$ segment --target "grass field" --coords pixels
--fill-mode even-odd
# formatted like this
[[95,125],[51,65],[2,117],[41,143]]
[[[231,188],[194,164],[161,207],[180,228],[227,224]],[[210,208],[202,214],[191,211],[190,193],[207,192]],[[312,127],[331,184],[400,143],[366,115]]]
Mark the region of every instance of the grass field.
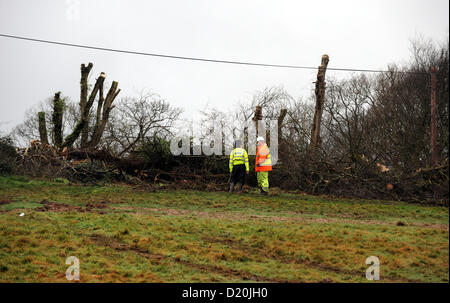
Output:
[[430,206],[387,201],[357,200],[285,193],[274,190],[269,197],[261,197],[255,193],[232,195],[222,192],[180,191],[153,190],[122,185],[93,186],[73,185],[62,180],[48,181],[28,180],[21,177],[0,177],[0,282],[68,282],[65,277],[67,256],[76,256],[80,261],[80,282],[365,282],[366,257],[377,256],[380,261],[380,282],[449,282],[449,211],[447,207]]

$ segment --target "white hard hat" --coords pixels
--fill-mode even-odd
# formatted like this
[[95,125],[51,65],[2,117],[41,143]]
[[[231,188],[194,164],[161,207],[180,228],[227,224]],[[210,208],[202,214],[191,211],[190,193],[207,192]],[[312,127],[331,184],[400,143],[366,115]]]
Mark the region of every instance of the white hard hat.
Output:
[[265,141],[265,139],[261,136],[260,136],[257,138],[257,142],[261,141]]

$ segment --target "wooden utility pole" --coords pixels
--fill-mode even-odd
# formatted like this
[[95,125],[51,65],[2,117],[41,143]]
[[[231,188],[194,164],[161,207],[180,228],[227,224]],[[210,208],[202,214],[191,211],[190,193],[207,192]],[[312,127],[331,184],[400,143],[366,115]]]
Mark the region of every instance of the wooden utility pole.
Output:
[[310,154],[315,158],[317,150],[321,142],[320,133],[320,127],[325,99],[325,76],[327,67],[329,60],[329,56],[325,54],[322,57],[321,64],[318,68],[317,80],[315,83],[315,88],[316,104],[314,118],[311,131],[311,139],[309,149]]
[[432,167],[436,167],[438,163],[437,138],[437,117],[436,94],[436,86],[437,82],[436,73],[436,69],[433,65],[431,68],[431,141],[432,163]]

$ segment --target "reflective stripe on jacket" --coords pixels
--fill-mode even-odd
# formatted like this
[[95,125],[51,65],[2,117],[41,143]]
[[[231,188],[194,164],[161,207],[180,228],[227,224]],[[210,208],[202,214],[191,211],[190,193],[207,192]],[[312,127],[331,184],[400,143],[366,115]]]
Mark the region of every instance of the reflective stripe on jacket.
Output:
[[267,144],[264,143],[263,145],[257,147],[256,157],[255,170],[257,172],[267,171],[271,171],[272,169],[272,164],[271,160],[270,151],[267,145]]
[[246,170],[247,171],[249,171],[248,155],[244,148],[236,148],[230,153],[229,168],[231,173],[234,165],[245,164]]

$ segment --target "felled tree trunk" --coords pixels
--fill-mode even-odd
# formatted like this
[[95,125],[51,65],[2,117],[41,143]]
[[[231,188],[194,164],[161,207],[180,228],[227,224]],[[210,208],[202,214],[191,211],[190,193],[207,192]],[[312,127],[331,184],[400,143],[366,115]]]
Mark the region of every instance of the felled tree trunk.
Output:
[[318,69],[317,80],[315,84],[315,88],[316,104],[314,118],[311,131],[311,139],[309,149],[311,156],[316,157],[317,150],[321,143],[320,132],[320,128],[323,111],[324,104],[325,100],[325,76],[327,67],[329,60],[328,55],[323,55],[322,58],[321,64]]
[[47,145],[48,145],[48,140],[46,124],[45,117],[45,112],[39,112],[38,115],[39,128],[40,140],[42,144]]
[[53,123],[54,143],[55,146],[60,147],[62,144],[63,139],[62,130],[62,125],[64,106],[64,102],[60,97],[60,92],[56,92],[53,101],[53,114],[52,119]]
[[[89,63],[86,67],[84,63],[81,66],[81,70],[80,91],[80,112],[83,113],[85,112],[85,108],[87,103],[88,91],[88,77],[93,65],[92,63]],[[87,123],[83,125],[83,127],[81,137],[81,146],[83,147],[87,144],[88,138],[88,123]]]

